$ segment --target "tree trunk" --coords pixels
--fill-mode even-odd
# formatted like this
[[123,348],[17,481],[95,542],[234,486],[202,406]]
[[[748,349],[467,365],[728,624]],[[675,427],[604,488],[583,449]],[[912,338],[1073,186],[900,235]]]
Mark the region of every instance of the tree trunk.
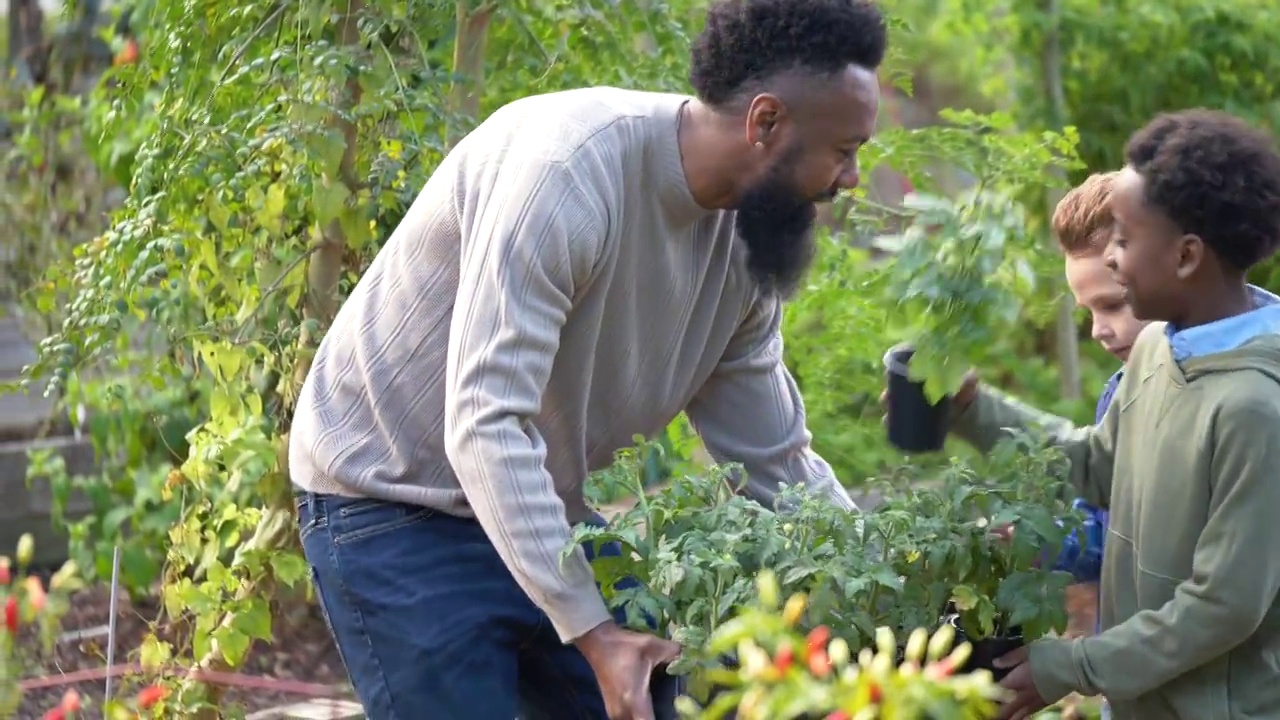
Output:
[[[1049,127],[1054,130],[1062,131],[1066,120],[1065,96],[1062,79],[1062,65],[1060,43],[1060,0],[1041,0],[1046,22],[1042,51],[1043,89],[1047,104]],[[1056,326],[1056,348],[1060,379],[1060,391],[1063,399],[1076,400],[1081,397],[1081,376],[1079,362],[1078,330],[1074,316],[1075,301],[1068,291],[1063,294],[1057,309]],[[1048,210],[1047,217],[1051,217],[1054,209],[1065,193],[1061,188],[1055,188],[1048,193]],[[1059,181],[1065,181],[1062,171],[1057,171]],[[1059,280],[1059,288],[1064,284]]]
[[480,114],[480,100],[484,92],[485,78],[485,57],[488,28],[496,7],[494,3],[472,0],[456,0],[456,35],[453,59],[453,82],[450,92],[447,145],[451,149],[469,130]]

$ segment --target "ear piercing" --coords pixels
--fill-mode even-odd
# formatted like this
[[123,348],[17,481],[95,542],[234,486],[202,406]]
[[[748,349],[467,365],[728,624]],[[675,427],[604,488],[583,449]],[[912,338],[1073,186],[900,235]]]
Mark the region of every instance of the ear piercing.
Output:
[[757,141],[753,144],[758,148],[762,148],[765,146],[764,145],[762,141]]

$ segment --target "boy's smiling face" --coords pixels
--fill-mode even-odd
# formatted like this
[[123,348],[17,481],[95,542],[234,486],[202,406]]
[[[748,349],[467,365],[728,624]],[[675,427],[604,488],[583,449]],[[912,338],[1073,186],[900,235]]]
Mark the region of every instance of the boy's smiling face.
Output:
[[1186,235],[1170,220],[1146,203],[1144,178],[1127,166],[1116,178],[1110,201],[1114,222],[1114,231],[1104,256],[1116,282],[1123,288],[1125,297],[1135,317],[1144,320],[1175,320],[1183,315],[1185,300],[1183,289],[1187,281],[1199,269],[1203,255],[1203,245],[1197,237]]
[[1065,262],[1066,278],[1077,305],[1088,310],[1092,320],[1091,336],[1107,351],[1122,361],[1126,361],[1133,344],[1146,323],[1137,319],[1126,302],[1124,288],[1117,283],[1101,254],[1067,255]]

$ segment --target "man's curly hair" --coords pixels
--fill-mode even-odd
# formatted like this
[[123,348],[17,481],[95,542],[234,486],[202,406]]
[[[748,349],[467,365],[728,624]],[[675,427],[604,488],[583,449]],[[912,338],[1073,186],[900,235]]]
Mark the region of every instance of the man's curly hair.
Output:
[[724,107],[736,100],[746,91],[782,72],[804,70],[819,75],[834,75],[852,64],[871,70],[877,69],[886,54],[887,30],[884,16],[871,0],[717,0],[708,10],[705,28],[693,43],[690,81],[700,100],[714,107]]
[[1204,109],[1193,109],[1159,115],[1131,136],[1125,148],[1126,163],[1144,179],[1146,201],[1179,226],[1182,231],[1199,236],[1221,260],[1238,271],[1246,271],[1280,250],[1280,157],[1269,135],[1226,113]]

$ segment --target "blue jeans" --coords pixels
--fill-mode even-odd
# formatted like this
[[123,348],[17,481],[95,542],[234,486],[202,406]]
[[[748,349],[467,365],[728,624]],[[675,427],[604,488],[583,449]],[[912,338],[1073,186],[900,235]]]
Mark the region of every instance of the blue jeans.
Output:
[[[513,720],[605,720],[606,712],[594,673],[576,647],[562,643],[550,622],[516,583],[478,522],[411,505],[307,493],[297,497],[301,539],[319,601],[357,695],[370,720]],[[617,544],[601,549],[600,555],[620,555]]]

